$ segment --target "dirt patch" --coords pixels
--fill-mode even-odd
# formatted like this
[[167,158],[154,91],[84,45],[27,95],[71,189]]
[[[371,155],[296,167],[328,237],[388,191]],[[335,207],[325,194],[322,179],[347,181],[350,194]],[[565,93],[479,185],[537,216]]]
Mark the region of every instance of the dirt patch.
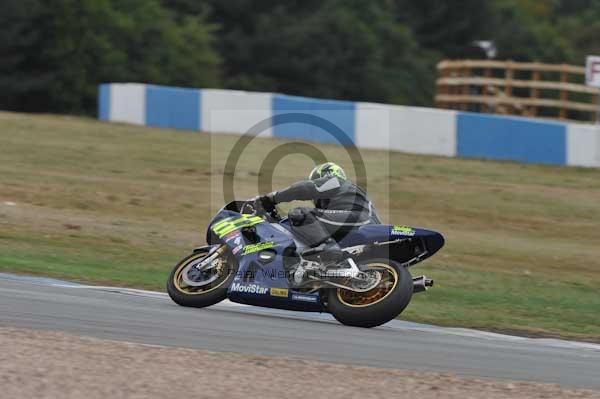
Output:
[[160,398],[171,397],[216,398],[259,397],[264,399],[275,398],[303,398],[310,396],[333,398],[461,398],[600,398],[600,392],[585,390],[565,390],[556,385],[468,378],[445,374],[427,373],[351,366],[309,361],[259,356],[217,353],[198,350],[152,346],[79,337],[63,334],[20,329],[0,328],[0,385],[3,397],[10,398]]

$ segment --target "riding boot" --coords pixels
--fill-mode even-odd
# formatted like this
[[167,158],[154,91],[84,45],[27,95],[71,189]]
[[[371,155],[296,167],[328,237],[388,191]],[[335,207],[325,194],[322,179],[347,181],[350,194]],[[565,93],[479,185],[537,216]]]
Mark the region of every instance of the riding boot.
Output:
[[321,263],[325,267],[334,265],[344,259],[344,253],[337,242],[331,238],[329,238],[318,246],[304,249],[300,254],[304,259]]

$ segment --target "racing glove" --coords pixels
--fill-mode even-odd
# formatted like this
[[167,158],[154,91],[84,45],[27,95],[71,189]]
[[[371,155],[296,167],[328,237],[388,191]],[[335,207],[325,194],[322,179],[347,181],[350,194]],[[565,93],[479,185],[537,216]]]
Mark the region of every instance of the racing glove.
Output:
[[257,197],[254,202],[254,205],[255,209],[263,209],[268,212],[272,212],[275,208],[276,203],[274,199],[274,193],[270,193],[265,195]]

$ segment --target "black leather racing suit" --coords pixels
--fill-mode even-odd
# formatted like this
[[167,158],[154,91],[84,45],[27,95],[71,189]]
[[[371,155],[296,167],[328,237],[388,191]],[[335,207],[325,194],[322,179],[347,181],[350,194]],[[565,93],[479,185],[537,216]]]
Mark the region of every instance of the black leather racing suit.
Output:
[[293,233],[308,246],[314,247],[324,242],[330,237],[338,238],[353,228],[367,224],[380,223],[377,213],[366,193],[360,188],[349,181],[333,176],[328,176],[317,179],[298,182],[287,188],[273,193],[274,203],[287,202],[298,200],[313,200],[316,208],[306,208],[302,207],[291,209],[288,215],[291,224]]

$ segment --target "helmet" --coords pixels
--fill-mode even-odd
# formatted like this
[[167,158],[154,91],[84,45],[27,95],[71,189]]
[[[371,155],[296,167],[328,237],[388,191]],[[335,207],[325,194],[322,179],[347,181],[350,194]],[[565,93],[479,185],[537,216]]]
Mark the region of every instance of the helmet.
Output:
[[344,180],[346,180],[346,175],[343,169],[338,165],[332,162],[329,162],[316,166],[311,172],[309,176],[309,180],[314,180],[326,176],[335,176]]

